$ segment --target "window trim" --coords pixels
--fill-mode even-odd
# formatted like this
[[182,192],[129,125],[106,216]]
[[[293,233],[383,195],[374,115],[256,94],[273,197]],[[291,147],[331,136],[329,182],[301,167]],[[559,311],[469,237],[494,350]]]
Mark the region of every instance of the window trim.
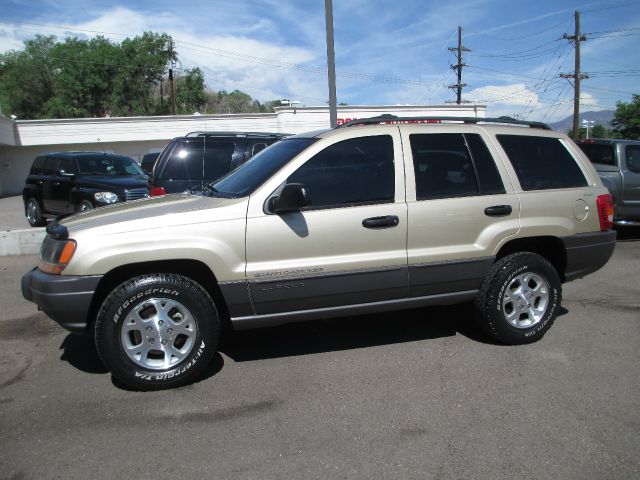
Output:
[[371,135],[355,136],[339,140],[319,150],[308,158],[288,175],[278,188],[269,195],[264,203],[265,207],[264,212],[270,214],[274,214],[268,211],[266,206],[271,198],[277,196],[289,179],[289,178],[324,151],[344,142],[373,138],[374,137],[388,137],[391,149],[393,173],[392,182],[393,192],[392,190],[391,198],[387,199],[371,200],[359,202],[353,202],[333,204],[316,206],[312,205],[300,209],[300,212],[309,212],[321,210],[326,210],[388,204],[396,203],[396,165],[397,161],[395,153],[395,141],[394,136],[390,133],[378,133]]
[[[409,147],[411,154],[411,167],[413,171],[415,194],[415,201],[419,202],[457,198],[475,197],[506,194],[506,190],[503,177],[497,164],[497,160],[494,156],[482,135],[478,132],[445,131],[445,132],[408,132]],[[418,181],[416,175],[416,158],[411,141],[411,137],[415,135],[419,136],[436,135],[457,135],[461,136],[467,154],[472,166],[475,177],[474,179],[477,191],[468,193],[451,195],[445,194],[439,194],[431,196],[420,196],[418,193]],[[478,171],[478,163],[469,144],[467,135],[477,135],[485,147],[495,169],[496,174],[500,180],[502,187],[500,192],[482,190],[480,183],[480,177]]]

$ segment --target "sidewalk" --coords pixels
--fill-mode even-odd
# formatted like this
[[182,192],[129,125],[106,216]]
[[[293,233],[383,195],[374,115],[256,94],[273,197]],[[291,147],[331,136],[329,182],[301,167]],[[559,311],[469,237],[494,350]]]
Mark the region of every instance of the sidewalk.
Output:
[[40,245],[45,235],[44,228],[34,228],[30,226],[24,214],[23,198],[19,195],[0,199],[0,256],[13,255],[35,254],[39,253]]

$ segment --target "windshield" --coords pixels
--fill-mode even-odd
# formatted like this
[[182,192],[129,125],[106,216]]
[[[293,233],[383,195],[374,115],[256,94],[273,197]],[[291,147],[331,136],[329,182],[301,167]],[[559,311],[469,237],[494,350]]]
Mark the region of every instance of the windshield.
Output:
[[78,173],[88,175],[144,175],[144,173],[138,164],[132,159],[125,157],[103,156],[93,156],[91,157],[81,157],[77,158]]
[[317,140],[313,138],[289,138],[275,143],[263,150],[239,167],[212,185],[215,192],[224,196],[239,197],[249,195],[300,152]]

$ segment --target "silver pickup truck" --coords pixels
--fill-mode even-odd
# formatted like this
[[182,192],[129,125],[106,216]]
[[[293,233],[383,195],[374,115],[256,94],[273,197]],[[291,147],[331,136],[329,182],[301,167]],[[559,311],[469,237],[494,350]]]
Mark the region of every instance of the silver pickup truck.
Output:
[[603,183],[608,189],[613,197],[614,207],[614,224],[621,226],[640,226],[640,141],[607,139],[584,139],[577,142],[580,147],[591,161],[600,176]]

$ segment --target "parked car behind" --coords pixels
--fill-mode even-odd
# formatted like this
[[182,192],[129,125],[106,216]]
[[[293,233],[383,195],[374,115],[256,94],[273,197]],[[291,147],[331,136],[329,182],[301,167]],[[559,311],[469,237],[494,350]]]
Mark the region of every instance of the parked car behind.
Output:
[[609,139],[584,139],[577,142],[580,147],[592,162],[604,185],[609,189],[614,201],[614,223],[619,226],[640,226],[640,141]]
[[140,165],[145,174],[151,176],[154,166],[161,152],[155,152],[153,153],[149,153],[144,155]]
[[223,176],[263,149],[287,135],[277,133],[191,132],[185,136],[174,138],[161,153],[154,168],[151,180],[151,196],[183,192],[190,189],[201,189],[207,184]]
[[110,204],[148,197],[148,178],[137,163],[131,158],[114,154],[99,152],[59,152],[38,156],[34,161],[23,190],[23,198],[26,216],[31,226],[42,226],[46,224],[46,218],[71,214]]

